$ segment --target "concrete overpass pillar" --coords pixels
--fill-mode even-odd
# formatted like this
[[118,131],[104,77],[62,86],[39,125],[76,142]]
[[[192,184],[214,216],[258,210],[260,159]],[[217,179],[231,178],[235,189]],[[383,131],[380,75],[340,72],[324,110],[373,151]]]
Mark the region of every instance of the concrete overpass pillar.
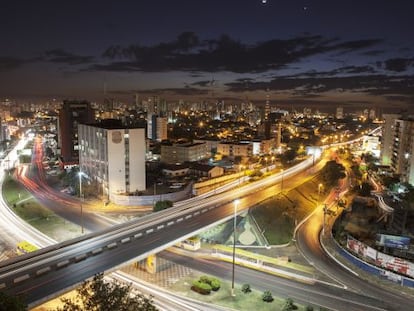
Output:
[[146,269],[148,273],[155,274],[157,271],[157,259],[155,254],[153,255],[149,255],[146,260]]

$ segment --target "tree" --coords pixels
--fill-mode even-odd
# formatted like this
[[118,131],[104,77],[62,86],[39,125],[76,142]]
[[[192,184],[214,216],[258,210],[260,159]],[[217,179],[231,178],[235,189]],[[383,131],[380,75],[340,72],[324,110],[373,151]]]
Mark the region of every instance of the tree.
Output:
[[367,182],[363,182],[360,187],[358,191],[358,193],[359,195],[367,197],[371,195],[371,191],[373,190],[373,186],[369,183]]
[[335,162],[337,161],[332,160],[327,162],[321,172],[321,175],[326,185],[330,186],[334,186],[337,184],[338,180],[343,178],[346,176],[345,172],[345,168],[342,164]]
[[165,200],[167,201],[157,201],[154,206],[153,211],[155,212],[163,210],[169,208],[173,206],[173,202],[171,201]]
[[27,305],[18,297],[14,296],[10,296],[3,292],[0,292],[0,311],[8,311],[12,310],[15,311],[26,311],[27,309]]
[[286,150],[281,156],[281,161],[284,166],[288,164],[294,160],[297,156],[297,150],[293,148]]
[[399,182],[399,178],[395,176],[385,176],[382,178],[382,182],[385,187],[389,189],[392,189],[396,187],[396,186]]
[[63,309],[59,308],[56,311],[95,311],[106,310],[129,311],[154,311],[158,310],[153,304],[152,297],[147,297],[142,294],[133,292],[131,285],[123,285],[116,281],[110,282],[105,282],[103,278],[103,274],[99,274],[94,276],[93,280],[86,280],[76,291],[77,293],[75,298],[63,298],[62,301],[64,304]]

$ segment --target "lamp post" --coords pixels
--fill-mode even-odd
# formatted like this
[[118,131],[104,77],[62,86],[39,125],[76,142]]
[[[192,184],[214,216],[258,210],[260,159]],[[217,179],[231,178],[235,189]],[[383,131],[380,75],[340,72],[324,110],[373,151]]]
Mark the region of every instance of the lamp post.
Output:
[[281,193],[283,193],[283,181],[284,175],[284,171],[282,168],[281,172],[282,176],[281,174]]
[[328,205],[324,204],[323,211],[323,222],[322,235],[325,236],[325,233],[326,219],[327,206]]
[[[325,220],[326,208],[326,204],[323,209],[323,220],[322,235],[326,234],[325,233]],[[323,184],[319,183],[321,184],[318,184],[318,195],[317,206],[315,207],[318,207],[320,202],[320,194],[322,187],[323,189]]]
[[320,197],[321,188],[323,188],[323,184],[321,183],[319,183],[318,186],[318,198],[317,205],[319,205]]
[[237,211],[237,207],[240,202],[237,198],[234,202],[234,212],[233,235],[233,248],[232,267],[232,281],[231,296],[235,297],[234,287],[235,269],[235,253],[236,235],[236,223]]
[[81,231],[82,235],[84,233],[83,220],[83,207],[82,203],[83,199],[82,192],[82,178],[83,172],[81,171],[80,170],[78,174],[79,178],[79,195],[81,203],[80,202],[81,218]]
[[242,174],[240,174],[243,170],[243,176],[244,176],[244,166],[242,165],[240,165],[239,168],[239,186],[240,188],[241,180],[243,177],[241,177],[240,176]]

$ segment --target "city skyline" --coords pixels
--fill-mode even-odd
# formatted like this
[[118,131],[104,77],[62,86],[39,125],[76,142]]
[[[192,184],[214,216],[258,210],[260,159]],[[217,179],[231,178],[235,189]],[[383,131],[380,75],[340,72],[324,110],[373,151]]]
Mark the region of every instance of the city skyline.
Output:
[[397,4],[386,1],[351,1],[334,3],[329,1],[277,1],[273,0],[223,1],[181,1],[140,2],[124,1],[121,5],[112,1],[75,1],[60,3],[50,1],[9,3],[2,5],[6,12],[0,32],[4,43],[0,56],[0,97],[18,100],[45,100],[71,98],[83,98],[94,101],[102,101],[105,93],[114,99],[132,102],[135,93],[141,96],[158,95],[168,99],[201,99],[239,101],[252,100],[264,102],[267,93],[274,104],[328,106],[335,104],[347,107],[386,108],[409,109],[413,102],[414,68],[413,44],[409,31],[414,26],[410,14],[414,6],[410,1],[401,1]]

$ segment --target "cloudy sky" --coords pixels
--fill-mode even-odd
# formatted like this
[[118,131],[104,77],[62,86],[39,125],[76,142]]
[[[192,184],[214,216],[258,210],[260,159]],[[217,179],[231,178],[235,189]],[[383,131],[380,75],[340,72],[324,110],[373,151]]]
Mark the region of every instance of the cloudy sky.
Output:
[[135,92],[143,97],[153,93],[169,99],[188,98],[264,101],[267,91],[274,103],[288,105],[338,104],[353,106],[414,107],[414,17],[414,0],[307,0],[240,0],[143,0],[101,1],[89,0],[21,1],[17,0],[0,3],[2,15],[0,22],[0,98],[10,98],[18,100],[39,100],[77,98],[100,101],[103,97],[104,84],[109,96],[131,102]]

